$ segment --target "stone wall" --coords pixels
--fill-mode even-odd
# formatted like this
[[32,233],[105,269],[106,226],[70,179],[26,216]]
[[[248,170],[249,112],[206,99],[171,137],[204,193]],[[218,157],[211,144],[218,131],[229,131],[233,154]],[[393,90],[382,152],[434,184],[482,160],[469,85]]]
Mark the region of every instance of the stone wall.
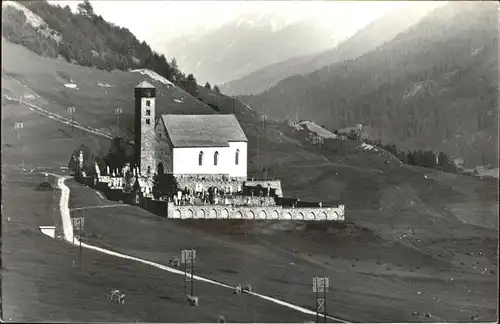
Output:
[[276,190],[276,194],[278,197],[282,197],[283,193],[282,189],[281,182],[280,180],[248,180],[250,181],[245,181],[244,186],[251,187],[256,187],[260,185],[263,188],[267,190],[268,186],[273,189]]
[[223,199],[227,200],[226,204],[230,204],[238,206],[246,205],[255,206],[276,206],[276,202],[274,198],[275,197],[265,197],[237,196],[229,196]]
[[337,207],[326,207],[294,208],[282,208],[282,212],[281,219],[286,220],[292,219],[293,220],[323,221],[325,220],[330,221],[345,221],[345,210],[344,205],[340,205]]
[[226,187],[231,187],[232,193],[238,192],[238,189],[242,189],[243,185],[243,181],[233,181],[211,180],[199,180],[191,178],[182,178],[176,177],[180,188],[182,189],[187,188],[195,191],[197,184],[206,190],[211,187],[215,187],[220,190],[224,191]]
[[[339,205],[336,207],[306,207],[298,208],[284,207],[280,205],[268,206],[243,206],[221,205],[176,205],[172,202],[159,201],[143,197],[140,203],[141,207],[150,211],[160,216],[176,219],[244,219],[277,220],[295,220],[318,221],[345,221],[345,205]],[[114,189],[110,188],[110,179],[103,179],[105,182],[99,182],[96,187],[102,190],[108,199],[117,201],[120,200],[124,201],[131,196],[126,194],[120,189]],[[241,203],[247,203],[249,198],[251,204],[259,204],[261,200],[268,199],[274,201],[272,197],[249,197],[241,196]],[[229,182],[222,182],[226,184]]]
[[146,198],[142,198],[140,201],[140,207],[162,217],[168,217],[167,205],[167,201],[162,201]]
[[207,205],[203,206],[191,205],[175,205],[172,203],[168,203],[167,214],[167,218],[180,219],[248,219],[273,220],[299,220],[322,221],[345,221],[344,208],[343,204],[336,208],[282,208],[281,206],[263,207],[230,206],[224,205]]

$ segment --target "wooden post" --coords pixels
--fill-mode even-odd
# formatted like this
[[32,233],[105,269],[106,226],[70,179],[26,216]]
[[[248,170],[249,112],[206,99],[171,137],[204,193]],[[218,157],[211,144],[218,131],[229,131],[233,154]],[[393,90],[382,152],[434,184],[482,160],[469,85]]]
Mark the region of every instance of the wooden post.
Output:
[[80,219],[79,226],[79,259],[80,269],[82,266],[82,244],[81,246],[82,240],[82,219]]
[[194,296],[194,265],[195,261],[193,257],[191,260],[191,296]]

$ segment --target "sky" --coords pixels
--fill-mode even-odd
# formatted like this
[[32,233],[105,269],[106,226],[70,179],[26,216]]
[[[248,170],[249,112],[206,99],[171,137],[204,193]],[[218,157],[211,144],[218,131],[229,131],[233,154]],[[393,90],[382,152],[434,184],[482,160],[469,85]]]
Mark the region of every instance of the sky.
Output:
[[[155,50],[170,40],[197,32],[201,29],[214,29],[230,21],[239,19],[243,16],[256,18],[263,14],[271,13],[283,21],[292,22],[299,19],[310,18],[321,23],[328,24],[334,22],[339,26],[339,21],[348,29],[354,31],[363,27],[370,22],[388,11],[404,4],[404,2],[386,1],[263,1],[180,1],[111,1],[100,0],[96,1],[90,1],[96,14],[102,15],[104,19],[120,26],[128,28],[139,40],[148,42]],[[56,4],[63,6],[68,5],[74,10],[81,1],[49,1],[49,3]]]

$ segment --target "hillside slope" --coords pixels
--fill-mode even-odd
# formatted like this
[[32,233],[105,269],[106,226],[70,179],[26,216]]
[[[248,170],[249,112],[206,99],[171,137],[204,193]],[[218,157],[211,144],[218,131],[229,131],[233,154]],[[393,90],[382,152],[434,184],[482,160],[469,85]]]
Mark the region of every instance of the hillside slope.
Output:
[[2,1],[2,36],[6,37],[10,42],[23,45],[35,53],[48,57],[65,59],[66,61],[84,66],[96,67],[103,70],[151,69],[195,96],[196,78],[191,74],[186,75],[180,70],[175,61],[167,62],[165,56],[157,53],[145,42],[140,42],[128,29],[120,27],[108,22],[101,16],[94,13],[92,6],[89,2],[80,3],[77,13],[73,13],[69,7],[49,4],[46,0],[38,1]]
[[[133,141],[133,120],[135,112],[133,97],[133,88],[146,78],[157,87],[157,114],[168,113],[202,113],[210,114],[215,113],[212,109],[190,95],[180,88],[167,82],[160,82],[158,76],[154,72],[150,71],[150,75],[156,75],[156,79],[140,74],[141,70],[134,72],[115,71],[109,72],[91,68],[85,68],[59,60],[55,60],[38,56],[25,48],[8,42],[2,37],[2,56],[4,63],[2,67],[2,95],[18,98],[22,96],[26,101],[60,115],[68,116],[67,107],[75,107],[74,120],[105,132],[116,132],[117,122],[121,125],[122,131],[119,135]],[[121,108],[123,113],[119,120],[114,114],[115,108]],[[90,121],[84,119],[90,116],[94,117]],[[12,122],[8,119],[1,121]],[[27,61],[32,63],[27,65]]]
[[382,130],[379,136],[384,141],[396,144],[403,149],[430,149],[443,151],[452,156],[465,158],[465,163],[470,165],[490,163],[497,164],[498,90],[498,4],[491,2],[452,2],[444,5],[404,33],[375,50],[356,59],[335,64],[306,75],[290,77],[269,90],[257,96],[243,96],[239,98],[256,110],[280,119],[296,116],[317,122],[331,129],[341,128],[359,123],[374,126]]
[[[495,283],[497,271],[498,183],[402,165],[388,158],[383,152],[358,150],[355,141],[348,142],[349,150],[343,153],[321,149],[298,136],[294,129],[282,123],[261,121],[260,115],[240,102],[206,90],[199,95],[208,104],[217,105],[221,113],[231,112],[233,108],[249,140],[248,157],[249,177],[279,177],[282,181],[285,195],[332,204],[346,203],[347,224],[314,224],[298,222],[189,222],[164,219],[133,207],[85,210],[85,222],[89,240],[115,250],[163,263],[186,247],[194,247],[200,252],[198,273],[217,280],[237,284],[250,282],[257,291],[313,308],[314,296],[310,288],[310,278],[323,274],[336,279],[329,297],[330,312],[351,321],[409,322],[414,321],[468,321],[475,315],[482,321],[493,321],[496,315],[496,294]],[[137,72],[104,71],[34,54],[21,46],[2,41],[2,178],[8,172],[8,186],[14,195],[10,197],[9,217],[16,218],[14,224],[34,238],[40,238],[33,228],[51,220],[38,218],[39,210],[24,210],[26,200],[32,206],[37,203],[21,198],[25,188],[31,192],[34,181],[16,170],[23,156],[27,169],[56,170],[66,165],[70,154],[82,143],[97,152],[106,153],[110,140],[79,129],[72,129],[67,125],[30,110],[29,104],[66,116],[67,106],[77,107],[73,117],[80,125],[90,126],[112,132],[116,121],[112,108],[124,108],[119,131],[130,136],[133,107],[133,86],[145,79],[158,86],[157,113],[214,113],[212,109],[179,89]],[[123,262],[110,269],[106,264],[117,264],[85,253],[84,278],[90,278],[90,271],[99,272],[91,280],[70,276],[76,288],[52,285],[49,290],[56,296],[70,296],[61,303],[49,305],[33,302],[47,294],[31,294],[16,312],[33,304],[54,316],[51,321],[87,319],[90,310],[101,309],[95,316],[100,318],[122,312],[115,308],[107,313],[101,300],[88,297],[115,286],[127,291],[127,310],[112,319],[161,321],[172,320],[167,307],[183,302],[178,297],[182,281]],[[9,245],[10,266],[8,280],[9,291],[18,291],[14,277],[23,278],[23,287],[42,287],[34,276],[18,276],[26,266],[44,268],[43,278],[51,279],[49,270],[68,269],[68,259],[38,258],[45,253],[64,255],[57,241],[49,252],[39,241],[11,235]],[[203,305],[185,319],[200,322],[230,312],[227,319],[256,321],[277,311],[265,305],[245,308],[242,315],[223,298],[234,298],[198,284],[195,291],[201,293]],[[109,204],[90,188],[71,182],[70,208]],[[39,256],[20,260],[13,251],[26,251],[30,243]],[[81,299],[75,299],[85,312],[59,314],[71,308],[71,299],[76,293]],[[20,121],[25,124],[19,143],[13,125]],[[152,288],[159,278],[176,284]],[[131,282],[129,273],[135,273],[142,279]],[[220,302],[223,307],[210,304],[206,298]],[[21,102],[6,98],[23,95]],[[431,318],[415,314],[432,313]],[[245,302],[235,297],[234,304]],[[173,100],[185,96],[182,103]]]
[[392,11],[368,25],[347,39],[334,48],[312,55],[294,57],[259,69],[241,78],[221,85],[220,88],[223,93],[229,95],[249,95],[261,93],[275,85],[280,81],[294,75],[310,73],[325,66],[346,60],[355,58],[376,48],[405,30],[410,26],[414,24],[439,4],[434,2],[424,3],[420,3],[410,4]]

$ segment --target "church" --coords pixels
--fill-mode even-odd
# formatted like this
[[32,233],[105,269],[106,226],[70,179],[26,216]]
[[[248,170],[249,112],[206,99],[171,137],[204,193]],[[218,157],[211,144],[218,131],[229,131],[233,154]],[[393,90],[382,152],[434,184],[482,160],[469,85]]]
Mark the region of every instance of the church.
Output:
[[150,177],[156,174],[171,173],[177,178],[204,178],[246,181],[247,177],[247,138],[235,116],[226,114],[200,115],[176,114],[178,115],[165,114],[156,117],[155,108],[156,88],[146,80],[135,87],[135,150],[139,171],[142,176]]
[[[97,180],[93,185],[104,188],[116,200],[129,201],[162,216],[175,219],[235,219],[344,221],[345,205],[325,206],[320,202],[301,202],[299,198],[284,198],[280,180],[270,180],[266,179],[247,181],[247,148],[248,140],[235,115],[219,114],[194,115],[184,114],[163,114],[156,117],[156,88],[147,81],[142,81],[135,89],[135,164],[131,170],[128,164],[121,170],[108,171],[102,176],[96,163]],[[154,175],[169,179],[165,174],[173,175],[178,186],[177,192],[162,196],[154,195]],[[81,153],[79,165],[83,165],[83,153]]]

